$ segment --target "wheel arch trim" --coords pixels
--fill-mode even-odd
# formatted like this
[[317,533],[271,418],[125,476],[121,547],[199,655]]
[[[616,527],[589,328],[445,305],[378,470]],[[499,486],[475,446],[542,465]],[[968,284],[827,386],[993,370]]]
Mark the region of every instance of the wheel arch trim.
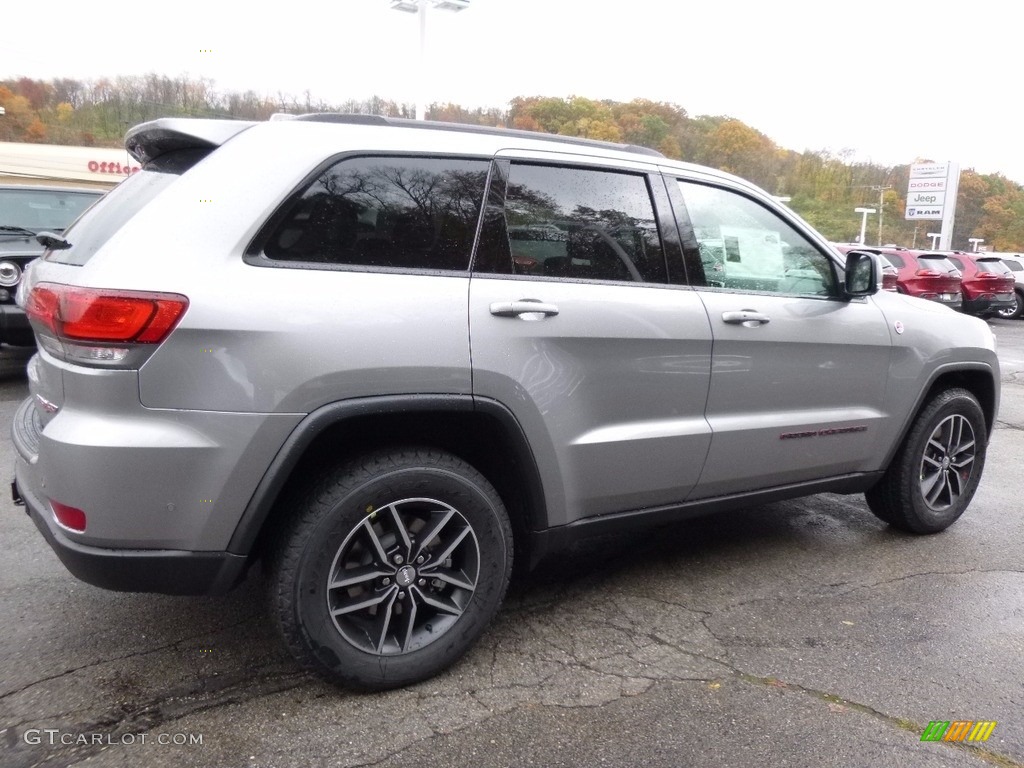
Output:
[[987,435],[985,439],[990,440],[999,406],[1000,387],[997,376],[990,365],[982,363],[949,363],[937,367],[929,376],[900,428],[898,437],[889,449],[882,465],[883,469],[889,466],[926,403],[929,395],[942,378],[962,374],[987,376],[990,382],[990,397],[982,397],[968,387],[978,400],[985,418]]
[[234,554],[247,555],[251,553],[280,493],[312,443],[327,430],[347,421],[376,416],[393,416],[397,413],[415,414],[476,413],[493,418],[504,432],[521,468],[528,519],[523,522],[532,530],[547,527],[547,505],[539,469],[523,428],[510,410],[499,402],[470,395],[414,394],[368,397],[329,403],[311,412],[302,419],[284,442],[258,484],[242,514],[227,547],[227,551]]

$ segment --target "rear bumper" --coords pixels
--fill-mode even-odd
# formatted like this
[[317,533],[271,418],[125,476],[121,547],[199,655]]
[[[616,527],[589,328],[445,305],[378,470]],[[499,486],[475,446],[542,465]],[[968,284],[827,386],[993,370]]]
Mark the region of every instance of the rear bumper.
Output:
[[1001,309],[1008,309],[1015,306],[1015,301],[1011,298],[1006,300],[988,297],[972,299],[964,298],[962,310],[965,314],[978,315],[996,312]]
[[48,543],[71,574],[84,582],[109,590],[187,595],[220,594],[229,591],[244,577],[247,557],[224,552],[191,552],[172,550],[134,550],[91,547],[74,542],[63,533],[49,509],[49,505],[30,491],[24,477],[28,468],[27,462],[19,457],[16,467],[16,479],[12,487],[15,498],[23,502],[29,515]]

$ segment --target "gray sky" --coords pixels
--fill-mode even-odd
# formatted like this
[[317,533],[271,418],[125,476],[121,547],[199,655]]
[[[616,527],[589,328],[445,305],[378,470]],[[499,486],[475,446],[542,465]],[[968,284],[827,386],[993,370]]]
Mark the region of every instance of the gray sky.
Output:
[[[576,96],[623,101],[640,98],[676,103],[692,115],[729,115],[742,120],[790,150],[852,151],[850,158],[889,165],[912,162],[916,157],[954,161],[983,173],[999,172],[1024,184],[1024,153],[1021,149],[1021,10],[1008,0],[885,0],[760,0],[707,1],[649,0],[472,0],[471,7],[461,13],[432,12],[428,17],[428,101],[451,101],[467,106],[505,106],[514,95]],[[416,16],[391,10],[388,0],[290,0],[265,4],[186,0],[160,4],[107,0],[98,3],[58,0],[45,3],[5,2],[0,40],[0,78],[19,76],[88,78],[149,72],[210,78],[218,89],[310,95],[331,102],[374,95],[410,103],[416,100],[419,67],[419,30]]]

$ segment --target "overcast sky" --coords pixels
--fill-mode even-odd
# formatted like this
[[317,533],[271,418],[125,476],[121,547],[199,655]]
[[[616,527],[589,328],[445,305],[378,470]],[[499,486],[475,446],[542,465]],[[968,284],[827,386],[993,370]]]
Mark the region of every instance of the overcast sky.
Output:
[[[639,98],[676,103],[692,115],[728,115],[742,120],[790,150],[851,150],[853,158],[892,166],[923,158],[954,161],[983,173],[999,172],[1024,184],[1021,112],[1022,39],[1019,5],[1005,0],[850,0],[695,0],[626,0],[471,0],[470,9],[458,13],[434,12],[428,15],[428,100],[504,108],[515,95],[577,96],[624,101]],[[419,32],[417,16],[391,10],[389,0],[294,0],[265,4],[185,0],[167,3],[52,0],[46,3],[7,2],[1,16],[0,77],[91,77],[152,73],[209,78],[218,89],[302,95],[333,102],[376,95],[410,104],[416,100],[419,65]]]

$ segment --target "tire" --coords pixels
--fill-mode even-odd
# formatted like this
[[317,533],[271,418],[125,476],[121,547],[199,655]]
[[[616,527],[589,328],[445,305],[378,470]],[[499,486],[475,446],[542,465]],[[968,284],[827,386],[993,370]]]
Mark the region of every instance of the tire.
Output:
[[1019,290],[1015,290],[1013,294],[1015,299],[1015,304],[1013,308],[1002,309],[995,311],[995,316],[1004,319],[1019,319],[1024,312],[1024,296]]
[[483,476],[463,460],[439,450],[408,448],[371,453],[325,473],[311,488],[295,497],[293,518],[284,526],[278,548],[271,558],[269,584],[271,609],[287,646],[301,664],[332,683],[363,690],[384,690],[408,685],[432,677],[458,660],[478,639],[503,602],[513,567],[512,529],[499,495]]
[[868,506],[876,516],[895,528],[917,534],[930,534],[944,531],[963,514],[974,495],[982,474],[986,454],[987,434],[985,418],[977,399],[965,389],[951,388],[938,393],[921,410],[897,453],[880,481],[865,494]]

